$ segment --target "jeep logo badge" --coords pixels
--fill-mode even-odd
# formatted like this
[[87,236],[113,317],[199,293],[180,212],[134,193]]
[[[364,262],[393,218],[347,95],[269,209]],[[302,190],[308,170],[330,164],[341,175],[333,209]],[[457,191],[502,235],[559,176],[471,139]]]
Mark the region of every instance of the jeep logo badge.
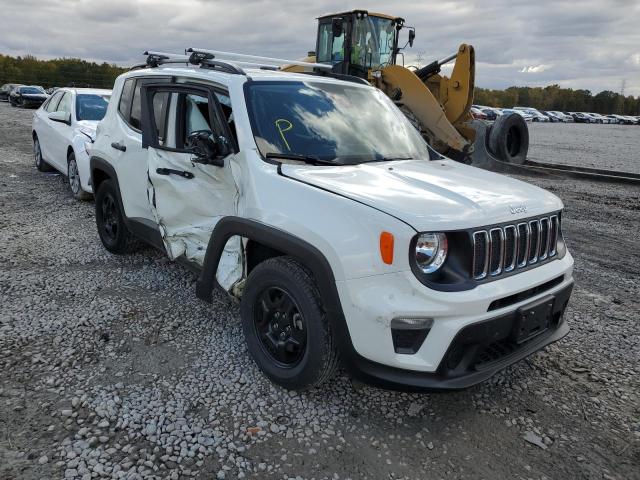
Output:
[[511,214],[526,213],[527,209],[526,205],[522,204],[523,205],[519,205],[513,206],[511,205],[509,206]]

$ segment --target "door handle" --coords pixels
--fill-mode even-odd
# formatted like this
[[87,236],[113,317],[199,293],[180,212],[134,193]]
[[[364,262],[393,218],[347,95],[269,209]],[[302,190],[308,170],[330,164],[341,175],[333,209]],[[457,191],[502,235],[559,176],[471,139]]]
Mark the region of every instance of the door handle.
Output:
[[188,171],[183,171],[167,168],[157,168],[156,173],[160,175],[170,175],[172,174],[180,176],[186,179],[192,179],[194,178],[194,174]]
[[112,142],[111,145],[111,147],[120,151],[125,152],[126,150],[126,146],[121,144],[117,142]]

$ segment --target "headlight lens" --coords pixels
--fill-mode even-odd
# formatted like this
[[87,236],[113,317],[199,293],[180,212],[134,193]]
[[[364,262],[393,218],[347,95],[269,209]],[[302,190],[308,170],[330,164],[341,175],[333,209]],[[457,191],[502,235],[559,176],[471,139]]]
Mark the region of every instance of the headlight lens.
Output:
[[416,243],[415,252],[415,260],[417,265],[423,273],[428,274],[435,272],[443,265],[447,257],[448,247],[447,236],[443,233],[424,233],[419,236]]

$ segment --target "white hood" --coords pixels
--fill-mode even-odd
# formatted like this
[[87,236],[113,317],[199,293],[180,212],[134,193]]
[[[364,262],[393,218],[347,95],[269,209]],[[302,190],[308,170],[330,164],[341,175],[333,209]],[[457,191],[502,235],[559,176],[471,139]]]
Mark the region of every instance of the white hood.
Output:
[[515,179],[449,160],[430,161],[420,160],[409,160],[377,163],[368,163],[351,166],[317,166],[282,164],[282,171],[284,175],[336,193],[376,208],[402,220],[419,231],[450,230],[476,227],[511,221],[547,213],[561,209],[563,204],[558,197],[542,189]]

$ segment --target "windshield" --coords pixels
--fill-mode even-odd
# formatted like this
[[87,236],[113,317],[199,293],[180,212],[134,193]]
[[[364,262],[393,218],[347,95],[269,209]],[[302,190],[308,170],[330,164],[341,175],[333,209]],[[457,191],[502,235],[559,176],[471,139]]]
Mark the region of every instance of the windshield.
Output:
[[42,90],[36,87],[21,87],[19,91],[20,91],[21,94],[43,94],[45,90]]
[[348,164],[395,159],[430,159],[429,148],[419,133],[396,106],[380,91],[371,87],[356,86],[344,83],[298,82],[270,82],[251,82],[246,84],[246,98],[256,143],[262,155],[266,157],[278,154],[305,157],[343,164]]
[[109,95],[87,94],[78,94],[76,100],[76,116],[77,120],[102,120],[106,112],[109,99]]

